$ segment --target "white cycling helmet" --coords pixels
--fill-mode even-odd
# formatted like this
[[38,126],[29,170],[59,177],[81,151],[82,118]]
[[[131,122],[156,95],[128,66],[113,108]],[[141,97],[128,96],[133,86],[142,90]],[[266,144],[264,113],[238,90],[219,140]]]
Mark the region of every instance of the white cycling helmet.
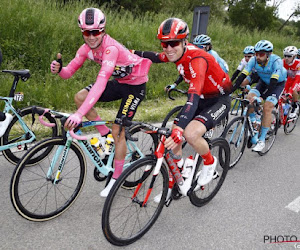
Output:
[[291,56],[296,56],[298,52],[298,49],[294,46],[290,46],[286,47],[283,51],[283,55],[286,56],[284,55]]
[[78,23],[79,27],[83,30],[104,30],[106,22],[106,20],[105,16],[101,10],[96,8],[87,8],[82,11],[78,18]]

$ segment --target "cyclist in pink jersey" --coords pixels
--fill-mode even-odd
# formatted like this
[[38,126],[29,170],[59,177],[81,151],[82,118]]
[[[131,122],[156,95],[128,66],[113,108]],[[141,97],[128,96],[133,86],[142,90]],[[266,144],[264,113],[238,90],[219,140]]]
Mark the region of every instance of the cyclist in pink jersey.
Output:
[[[106,197],[114,183],[121,173],[123,168],[126,151],[125,133],[123,128],[119,136],[119,125],[123,116],[127,116],[127,119],[132,120],[140,103],[144,98],[146,90],[145,85],[148,80],[148,73],[151,63],[150,59],[142,58],[129,52],[129,50],[105,33],[106,18],[102,11],[96,8],[89,8],[82,11],[78,18],[78,24],[81,30],[83,37],[85,43],[79,48],[74,59],[65,67],[62,67],[61,54],[57,53],[57,59],[51,63],[51,72],[58,75],[64,79],[70,78],[83,64],[87,60],[91,60],[101,65],[101,68],[94,83],[79,91],[75,96],[75,103],[78,110],[67,119],[65,126],[68,129],[73,129],[81,123],[83,116],[90,120],[97,121],[101,119],[93,107],[98,102],[107,102],[122,99],[119,110],[112,128],[112,133],[115,143],[114,172],[110,181],[104,190],[99,194],[103,197]],[[104,125],[95,126],[101,135],[105,136],[110,132],[109,128]],[[115,79],[109,80],[111,76]]]
[[298,50],[295,46],[287,46],[283,51],[284,58],[283,60],[283,64],[284,66],[287,71],[287,79],[283,93],[288,94],[292,97],[292,111],[290,115],[291,119],[295,117],[298,110],[297,101],[298,103],[298,94],[300,91],[300,59],[296,58]]

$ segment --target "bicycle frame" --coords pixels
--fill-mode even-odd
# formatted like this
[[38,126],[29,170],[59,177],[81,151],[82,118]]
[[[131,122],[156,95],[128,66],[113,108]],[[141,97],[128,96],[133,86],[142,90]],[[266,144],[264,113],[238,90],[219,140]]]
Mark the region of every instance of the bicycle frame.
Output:
[[0,97],[0,101],[1,100],[5,102],[4,113],[6,113],[10,111],[17,117],[20,124],[25,133],[25,134],[15,140],[24,139],[23,141],[15,142],[9,144],[3,145],[0,146],[0,151],[2,151],[10,148],[15,147],[26,144],[26,143],[30,143],[35,140],[36,137],[34,133],[31,131],[23,120],[22,118],[15,109],[12,104],[12,102],[14,98],[12,97]]
[[[115,150],[115,146],[113,146],[112,151],[107,159],[107,163],[105,164],[97,152],[90,143],[88,139],[93,137],[91,136],[80,136],[81,132],[80,129],[76,134],[77,142],[83,150],[89,157],[99,172],[106,176],[108,176],[110,172],[114,172],[113,163],[114,156]],[[59,161],[58,169],[54,180],[54,184],[58,184],[60,174],[62,171],[66,160],[68,155],[69,150],[74,139],[71,131],[67,131],[66,136],[66,141],[65,145],[60,146],[55,153],[55,155],[52,160],[47,174],[47,178],[50,178],[53,172],[54,167],[57,163]],[[125,160],[129,159],[136,151],[139,154],[140,158],[145,157],[141,150],[137,147],[135,143],[129,140],[126,140],[127,149],[130,151],[126,155]],[[108,121],[88,121],[82,123],[82,128],[93,126],[108,124],[113,123]],[[123,164],[125,169],[132,163]]]

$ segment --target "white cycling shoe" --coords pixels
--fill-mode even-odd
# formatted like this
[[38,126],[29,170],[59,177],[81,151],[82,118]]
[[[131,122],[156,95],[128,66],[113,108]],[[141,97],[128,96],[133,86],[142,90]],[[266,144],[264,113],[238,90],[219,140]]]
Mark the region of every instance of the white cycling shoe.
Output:
[[255,147],[252,148],[252,151],[259,152],[261,152],[265,147],[265,142],[264,142],[260,140],[258,140],[257,145],[256,143]]
[[215,156],[213,156],[214,160],[213,164],[207,165],[203,165],[202,169],[198,178],[197,183],[199,186],[203,186],[208,184],[213,179],[215,170],[217,165],[218,160],[217,159]]
[[[159,194],[155,196],[153,200],[154,200],[155,203],[159,203],[161,199],[162,193],[161,191]],[[168,188],[168,192],[166,197],[166,201],[171,197],[172,189],[170,188]]]
[[4,134],[7,128],[11,121],[12,121],[13,117],[11,114],[7,113],[5,113],[5,120],[0,122],[0,136],[1,138]]
[[111,178],[110,182],[108,184],[105,188],[106,189],[104,189],[100,192],[100,196],[103,197],[107,197],[112,187],[116,181],[116,179],[112,178]]

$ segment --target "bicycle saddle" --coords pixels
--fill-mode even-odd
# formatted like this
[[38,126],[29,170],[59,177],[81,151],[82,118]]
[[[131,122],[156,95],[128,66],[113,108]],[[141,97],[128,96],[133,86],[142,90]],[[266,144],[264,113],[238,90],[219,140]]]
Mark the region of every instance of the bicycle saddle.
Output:
[[30,77],[30,71],[27,69],[23,69],[25,70],[2,70],[3,73],[9,73],[15,76],[20,77],[21,77],[21,78],[24,82],[28,80]]

